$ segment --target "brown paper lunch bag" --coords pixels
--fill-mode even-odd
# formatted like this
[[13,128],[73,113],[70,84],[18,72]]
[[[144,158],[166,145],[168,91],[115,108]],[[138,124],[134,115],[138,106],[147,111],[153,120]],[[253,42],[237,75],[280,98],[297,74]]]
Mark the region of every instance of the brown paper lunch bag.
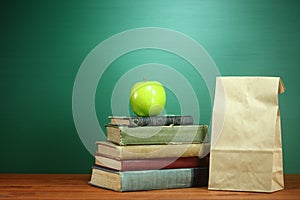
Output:
[[281,130],[280,116],[278,100],[278,94],[283,93],[285,89],[279,77],[217,77],[212,120],[209,184],[208,189],[215,190],[249,191],[258,192],[272,192],[280,190],[284,188]]

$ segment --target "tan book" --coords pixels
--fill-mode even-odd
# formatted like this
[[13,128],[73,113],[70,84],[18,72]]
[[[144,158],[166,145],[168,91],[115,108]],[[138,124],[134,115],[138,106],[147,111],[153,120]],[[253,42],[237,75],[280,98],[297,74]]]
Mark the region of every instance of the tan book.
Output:
[[136,159],[159,158],[173,158],[178,157],[176,158],[183,157],[204,157],[205,149],[209,148],[209,143],[203,143],[181,144],[157,145],[134,145],[122,146],[109,142],[104,141],[102,142],[97,142],[97,153],[109,157],[120,160],[127,159]]

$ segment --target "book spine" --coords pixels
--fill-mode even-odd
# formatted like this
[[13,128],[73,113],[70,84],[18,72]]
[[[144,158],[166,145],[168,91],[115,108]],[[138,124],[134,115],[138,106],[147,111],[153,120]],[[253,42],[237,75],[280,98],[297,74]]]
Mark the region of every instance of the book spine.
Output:
[[146,170],[152,170],[165,169],[186,168],[192,168],[203,167],[208,166],[208,157],[207,157],[200,159],[197,157],[185,157],[181,158],[172,158],[152,159],[145,159],[125,160],[121,160],[121,170],[119,171],[127,171]]
[[170,158],[177,157],[175,158],[184,157],[198,157],[202,158],[202,157],[206,156],[206,151],[203,149],[210,149],[210,143],[203,143],[183,144],[161,145],[132,145],[122,146],[109,142],[97,142],[97,151],[96,153],[101,155],[119,160],[138,159],[142,159],[165,158]]
[[203,148],[209,147],[210,143],[196,143],[194,144],[185,144],[163,145],[138,145],[120,146],[120,156],[118,157],[120,160],[131,159],[146,159],[159,158],[178,157],[200,157],[205,156],[201,154]]
[[135,117],[129,118],[129,124],[134,127],[137,126],[160,126],[179,125],[192,125],[193,123],[193,117],[191,116],[157,116],[153,117]]
[[137,127],[133,128],[127,127],[120,127],[120,141],[115,141],[111,139],[109,132],[108,133],[108,140],[119,144],[120,145],[135,145],[140,144],[138,145],[149,144],[173,144],[196,143],[202,143],[207,134],[208,130],[208,125],[199,125],[197,126],[172,126],[154,127],[156,126],[148,127]]
[[175,169],[155,170],[133,171],[120,172],[121,178],[121,185],[122,191],[128,191],[149,190],[162,189],[181,188],[207,186],[208,182],[208,167],[204,168],[185,168]]

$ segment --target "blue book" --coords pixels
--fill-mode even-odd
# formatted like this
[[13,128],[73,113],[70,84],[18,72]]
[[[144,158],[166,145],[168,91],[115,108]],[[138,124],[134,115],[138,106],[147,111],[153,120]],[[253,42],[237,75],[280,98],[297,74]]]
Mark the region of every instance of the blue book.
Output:
[[92,169],[92,173],[90,183],[91,185],[103,188],[122,192],[125,191],[153,190],[161,189],[182,188],[194,187],[207,186],[208,182],[208,167],[190,168],[165,169],[155,170],[131,171],[118,171],[100,167],[95,165]]

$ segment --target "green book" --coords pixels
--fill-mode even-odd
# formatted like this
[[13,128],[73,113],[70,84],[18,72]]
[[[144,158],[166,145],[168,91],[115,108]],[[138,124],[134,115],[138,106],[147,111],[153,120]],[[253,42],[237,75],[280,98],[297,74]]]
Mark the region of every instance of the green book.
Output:
[[89,184],[99,187],[113,190],[118,191],[129,191],[150,190],[180,188],[207,186],[208,182],[208,167],[167,169],[157,170],[128,171],[123,171],[123,172],[95,166],[93,166],[91,178]]
[[106,125],[107,133],[107,140],[120,145],[126,145],[159,144],[173,144],[196,143],[202,143],[204,139],[207,135],[208,129],[208,125],[196,125],[174,126],[152,126],[132,127],[126,126]]

